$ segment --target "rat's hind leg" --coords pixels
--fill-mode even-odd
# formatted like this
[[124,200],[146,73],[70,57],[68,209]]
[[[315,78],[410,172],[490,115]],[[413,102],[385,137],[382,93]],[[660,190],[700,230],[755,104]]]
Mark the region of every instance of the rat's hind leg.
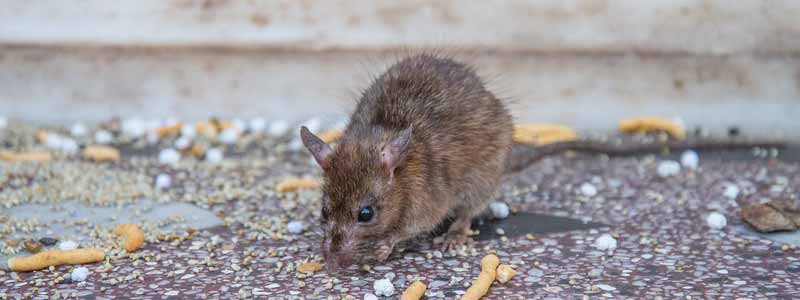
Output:
[[503,168],[504,155],[497,155],[494,160],[490,160],[483,168],[477,169],[469,173],[464,175],[464,184],[461,186],[457,196],[461,202],[454,212],[454,220],[444,237],[445,238],[442,249],[446,251],[457,249],[460,246],[472,241],[468,234],[473,218],[477,217],[485,211],[496,194]]

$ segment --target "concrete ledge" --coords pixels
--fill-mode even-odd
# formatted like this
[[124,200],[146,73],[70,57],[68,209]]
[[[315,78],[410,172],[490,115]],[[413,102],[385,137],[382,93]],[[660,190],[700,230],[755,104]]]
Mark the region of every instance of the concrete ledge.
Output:
[[[6,47],[0,49],[0,115],[41,123],[67,123],[79,120],[91,122],[104,120],[112,115],[154,117],[174,116],[186,119],[206,118],[210,115],[251,117],[255,115],[299,121],[311,115],[349,112],[359,91],[398,54],[394,53],[377,54],[369,52],[330,52],[310,53],[173,49],[67,49]],[[800,134],[800,57],[787,55],[765,56],[719,56],[551,55],[508,55],[476,54],[459,58],[476,65],[489,80],[491,88],[509,101],[517,118],[526,121],[565,123],[580,129],[613,130],[619,118],[645,114],[682,117],[688,125],[702,125],[714,131],[721,131],[732,125],[740,125],[746,133],[771,134],[781,132],[798,139]]]
[[376,50],[396,49],[406,47],[448,47],[490,49],[515,52],[561,52],[565,51],[603,53],[615,52],[720,54],[765,53],[797,53],[800,49],[800,2],[789,0],[762,1],[690,0],[679,1],[663,0],[543,0],[539,1],[515,0],[494,4],[478,1],[342,1],[299,1],[149,0],[114,2],[91,0],[77,2],[0,0],[0,44],[14,45],[164,47],[213,47],[236,48]]

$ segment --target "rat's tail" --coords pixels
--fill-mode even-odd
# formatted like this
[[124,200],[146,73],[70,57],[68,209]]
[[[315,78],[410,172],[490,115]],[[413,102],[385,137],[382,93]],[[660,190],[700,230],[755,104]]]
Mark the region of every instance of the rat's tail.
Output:
[[666,151],[673,152],[688,150],[730,150],[759,148],[776,149],[781,150],[787,147],[786,141],[755,141],[733,140],[673,140],[662,142],[653,142],[649,143],[634,141],[620,141],[616,142],[604,141],[577,140],[573,141],[561,142],[539,146],[516,144],[512,147],[512,152],[508,159],[505,174],[516,173],[525,169],[539,160],[549,156],[569,151],[602,154],[613,156],[619,156],[662,153]]

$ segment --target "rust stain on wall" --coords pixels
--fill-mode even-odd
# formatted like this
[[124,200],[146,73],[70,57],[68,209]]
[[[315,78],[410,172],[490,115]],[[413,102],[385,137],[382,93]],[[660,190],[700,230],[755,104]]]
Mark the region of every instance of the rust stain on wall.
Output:
[[608,0],[585,0],[578,3],[578,10],[583,13],[589,16],[598,15],[604,12],[608,9]]
[[218,8],[224,5],[230,1],[226,0],[175,0],[171,2],[171,7],[180,10],[195,8],[201,8],[204,10],[210,10]]
[[418,12],[420,8],[419,3],[412,1],[401,3],[391,6],[382,6],[378,8],[378,15],[381,21],[386,25],[394,29],[398,29],[402,27],[406,20]]
[[251,15],[250,20],[255,26],[262,28],[268,26],[270,22],[270,19],[265,15],[258,13],[254,13],[256,14]]

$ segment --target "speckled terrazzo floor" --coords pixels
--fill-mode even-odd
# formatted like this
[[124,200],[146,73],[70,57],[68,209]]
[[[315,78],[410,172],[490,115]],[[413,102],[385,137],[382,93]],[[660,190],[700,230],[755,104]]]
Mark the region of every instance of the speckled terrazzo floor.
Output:
[[[181,201],[207,208],[224,221],[226,225],[203,229],[190,229],[171,233],[175,238],[160,242],[157,228],[146,230],[148,244],[134,255],[126,258],[92,222],[73,225],[101,233],[72,237],[82,244],[108,248],[111,257],[107,262],[88,265],[91,272],[85,283],[57,279],[69,276],[70,266],[32,272],[0,274],[0,295],[10,298],[165,299],[218,299],[241,298],[274,299],[362,299],[365,293],[374,293],[373,281],[390,277],[398,294],[413,280],[420,279],[429,286],[424,299],[457,299],[479,272],[479,259],[494,250],[503,263],[514,265],[518,273],[508,284],[494,283],[486,299],[800,299],[800,249],[734,229],[743,223],[738,217],[739,204],[777,198],[800,200],[800,162],[739,155],[739,160],[723,155],[700,152],[700,169],[684,169],[670,177],[657,176],[657,164],[670,156],[612,157],[564,154],[549,157],[506,179],[499,199],[520,212],[566,217],[600,225],[595,228],[537,234],[510,231],[505,238],[478,241],[474,250],[447,255],[431,249],[429,241],[416,243],[383,264],[372,265],[368,271],[354,268],[337,274],[320,272],[307,276],[293,270],[299,261],[317,258],[319,236],[313,225],[319,213],[316,190],[280,194],[272,191],[276,181],[287,176],[320,175],[305,154],[285,149],[285,141],[266,141],[239,148],[247,149],[218,165],[189,160],[173,167],[159,166],[154,154],[146,151],[125,151],[125,160],[104,167],[148,182],[159,173],[168,173],[176,179],[168,190],[142,193],[161,202]],[[56,179],[95,164],[65,157],[45,168],[0,162],[3,173],[26,177],[27,184],[46,186]],[[17,219],[3,210],[3,237],[41,238],[39,221]],[[615,251],[599,251],[592,245],[604,232],[615,236],[619,243]],[[705,217],[714,210],[727,216],[728,225],[720,230],[708,228]],[[286,232],[286,221],[301,220],[309,227],[303,235]],[[725,196],[723,190],[731,183],[741,190],[738,202]],[[597,194],[589,197],[579,188],[587,182],[596,188]],[[29,199],[24,202],[49,203],[58,207],[59,199]],[[4,187],[3,193],[24,187]],[[99,205],[89,198],[85,203]],[[101,181],[99,185],[116,183]]]

